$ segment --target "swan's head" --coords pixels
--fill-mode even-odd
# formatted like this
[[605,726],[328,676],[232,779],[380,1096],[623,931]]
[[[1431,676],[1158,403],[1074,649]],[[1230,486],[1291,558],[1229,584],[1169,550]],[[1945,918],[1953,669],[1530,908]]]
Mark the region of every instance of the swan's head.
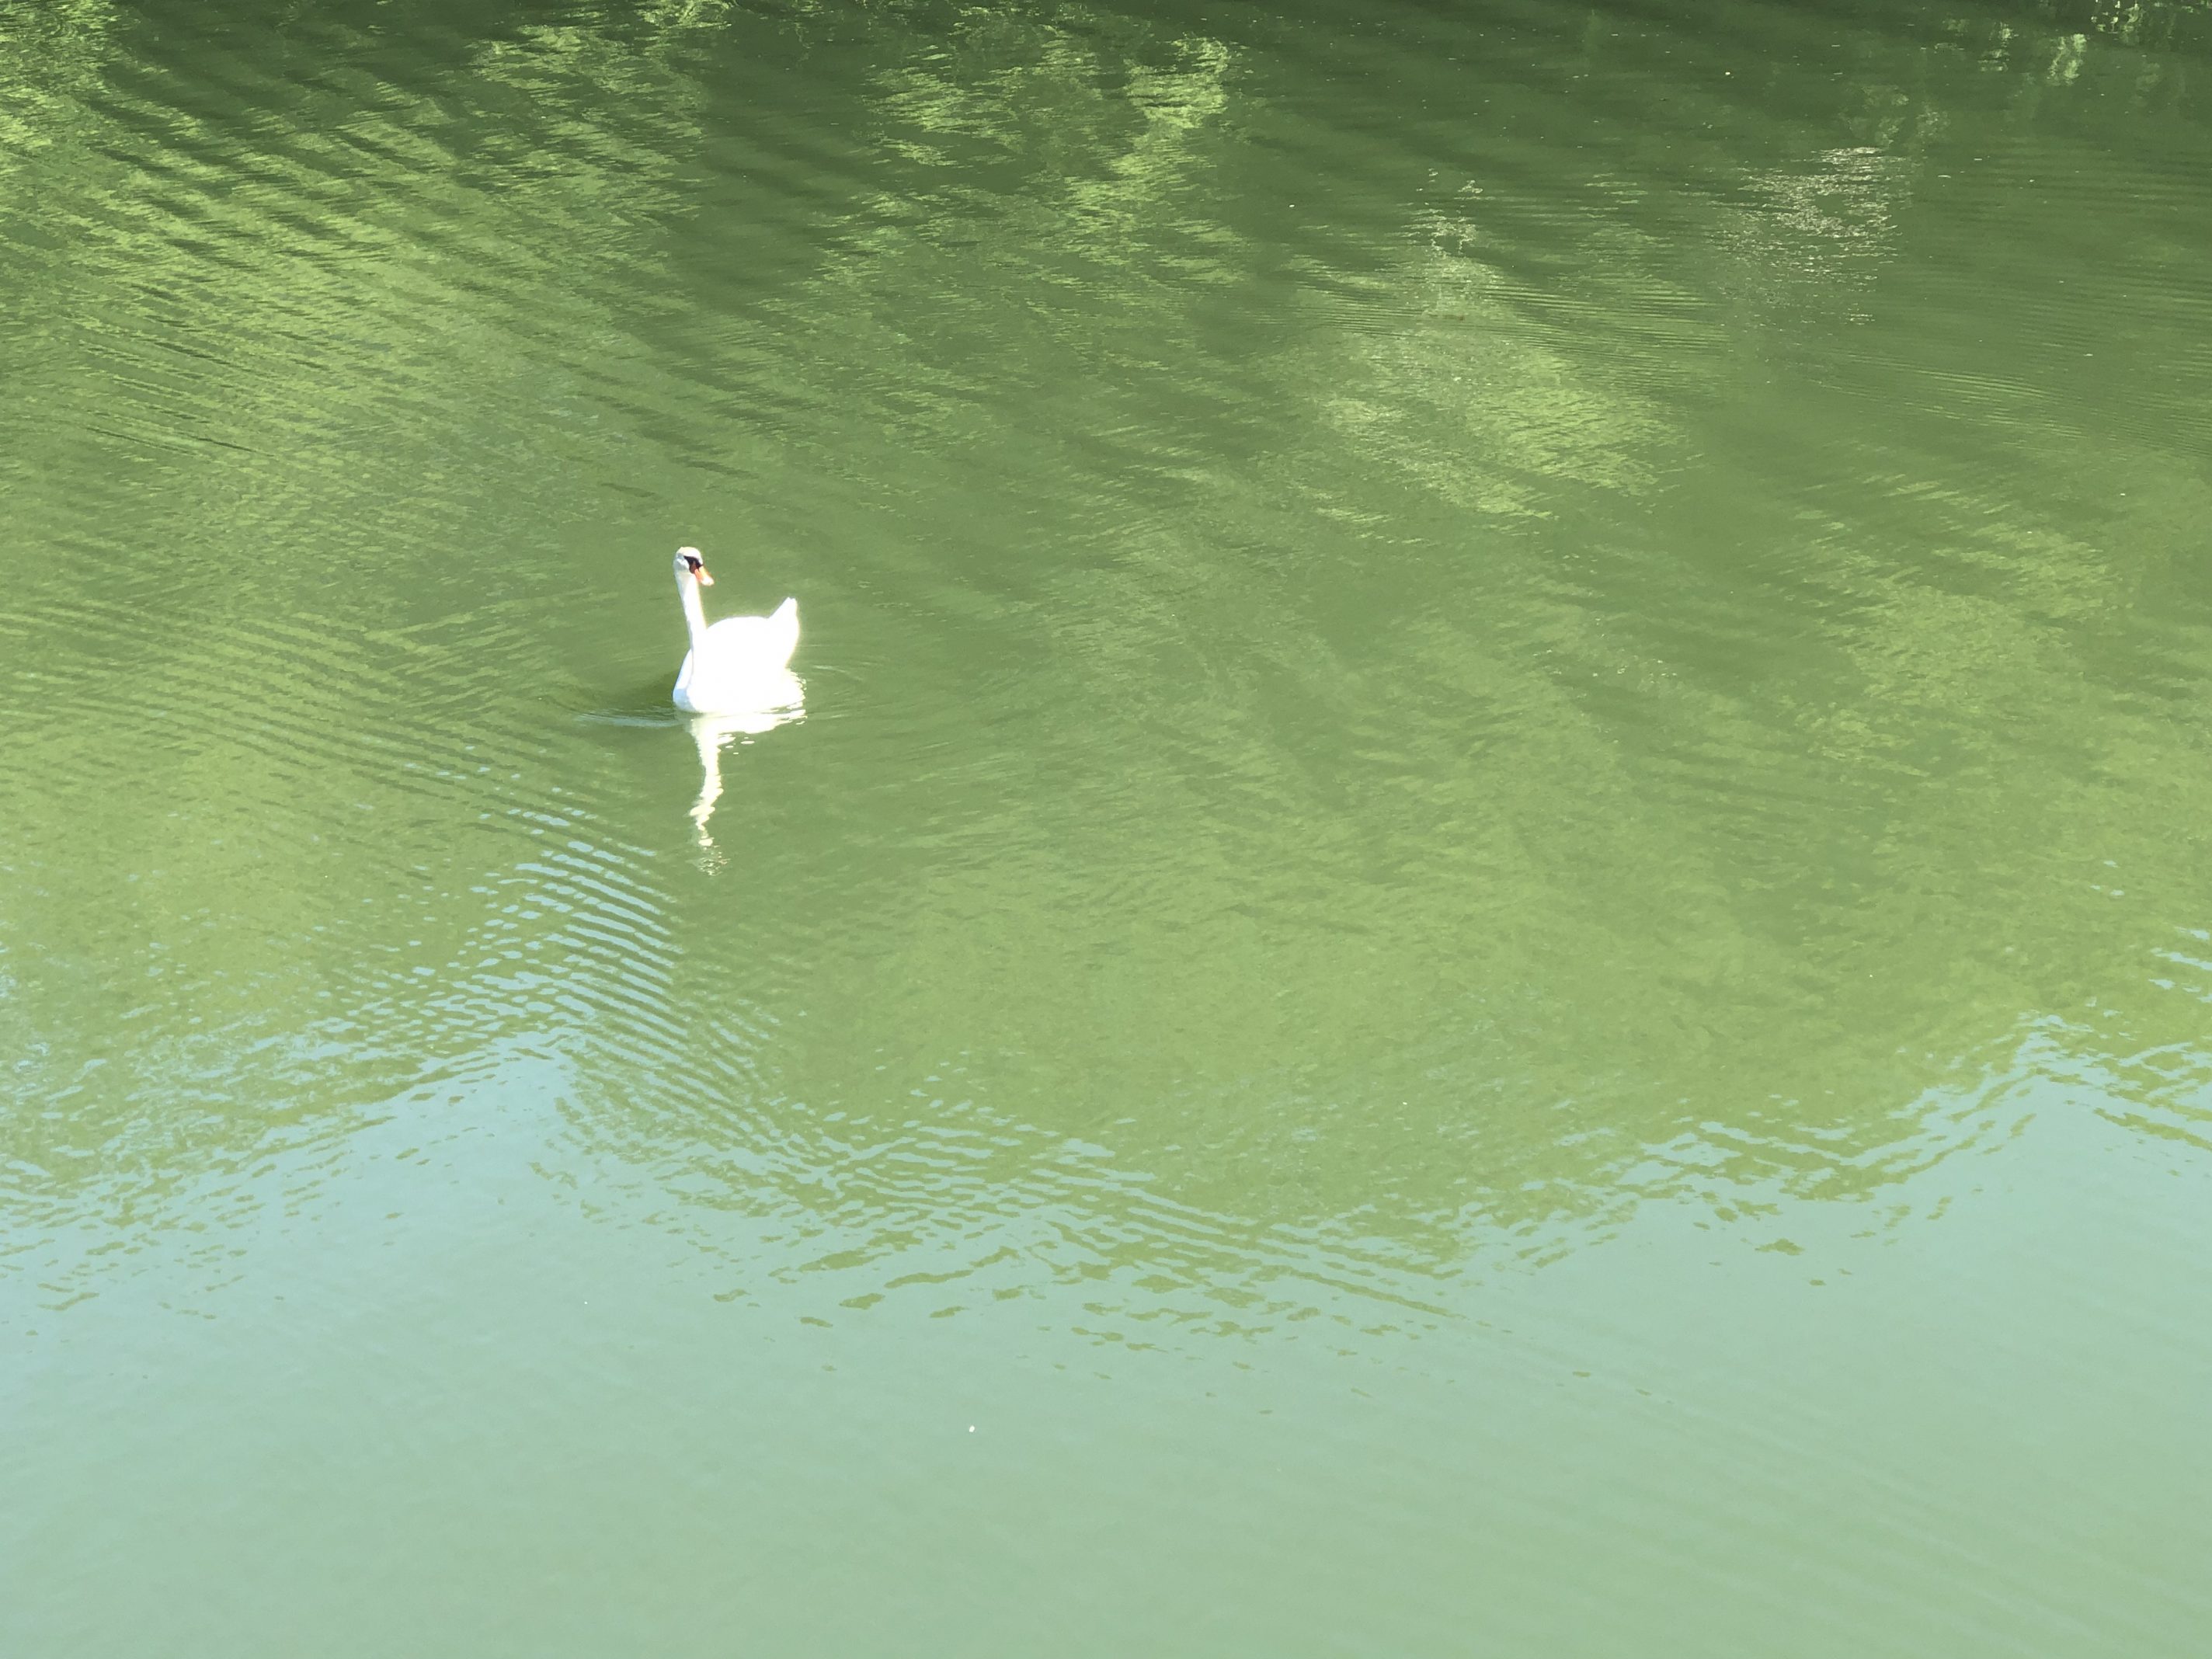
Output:
[[674,573],[680,583],[687,579],[696,580],[701,586],[713,586],[714,580],[704,566],[702,556],[697,549],[687,546],[678,549],[674,563]]

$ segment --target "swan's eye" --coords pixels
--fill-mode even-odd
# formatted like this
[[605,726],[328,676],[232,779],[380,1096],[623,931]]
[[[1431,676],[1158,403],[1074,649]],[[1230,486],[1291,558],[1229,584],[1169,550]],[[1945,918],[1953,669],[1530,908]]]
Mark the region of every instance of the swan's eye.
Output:
[[690,571],[696,573],[702,568],[702,560],[694,557],[686,559],[686,565]]

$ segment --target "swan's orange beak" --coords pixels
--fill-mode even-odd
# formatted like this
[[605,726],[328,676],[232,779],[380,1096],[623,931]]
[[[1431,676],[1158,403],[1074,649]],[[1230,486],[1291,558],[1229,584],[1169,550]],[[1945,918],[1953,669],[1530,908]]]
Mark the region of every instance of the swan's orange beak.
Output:
[[698,584],[702,586],[710,586],[714,585],[714,579],[702,564],[696,570],[695,574]]

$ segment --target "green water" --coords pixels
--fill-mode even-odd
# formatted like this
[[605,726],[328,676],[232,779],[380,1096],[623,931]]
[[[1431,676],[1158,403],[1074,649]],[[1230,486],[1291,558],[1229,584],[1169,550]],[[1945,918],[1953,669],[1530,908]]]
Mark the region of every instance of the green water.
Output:
[[[858,1655],[2185,1656],[2205,1639],[2212,1315],[2212,11],[2185,4],[1536,5],[274,4],[0,0],[0,1639],[8,1656]],[[668,562],[681,541],[707,550],[714,615],[801,600],[803,720],[696,734],[667,705],[684,640]]]

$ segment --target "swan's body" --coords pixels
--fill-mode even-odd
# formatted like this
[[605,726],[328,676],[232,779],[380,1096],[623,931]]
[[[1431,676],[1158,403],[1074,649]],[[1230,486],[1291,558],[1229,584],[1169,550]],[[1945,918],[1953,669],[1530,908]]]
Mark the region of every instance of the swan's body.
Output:
[[706,714],[738,713],[787,702],[787,666],[799,637],[797,600],[790,597],[769,617],[730,617],[708,626],[704,617],[699,587],[713,582],[696,549],[680,549],[673,568],[691,644],[672,691],[675,705],[690,713]]

